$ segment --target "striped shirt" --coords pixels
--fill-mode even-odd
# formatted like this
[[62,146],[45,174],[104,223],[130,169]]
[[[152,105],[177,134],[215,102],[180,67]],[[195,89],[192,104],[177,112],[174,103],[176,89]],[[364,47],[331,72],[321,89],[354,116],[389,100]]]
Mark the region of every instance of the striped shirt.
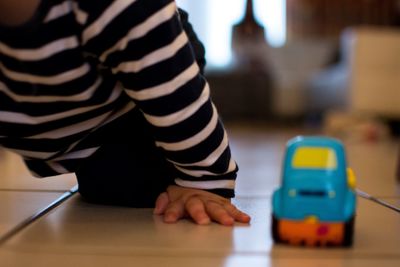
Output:
[[139,108],[152,129],[156,145],[162,149],[167,160],[175,165],[178,175],[175,181],[180,186],[203,189],[221,189],[233,193],[237,169],[236,163],[231,157],[227,135],[211,100],[209,87],[205,79],[200,74],[186,34],[182,29],[174,0],[42,0],[33,18],[24,25],[12,28],[0,27],[0,145],[20,154],[33,174],[42,177],[75,171],[80,161],[92,155],[99,147],[87,141],[92,133],[135,108]]

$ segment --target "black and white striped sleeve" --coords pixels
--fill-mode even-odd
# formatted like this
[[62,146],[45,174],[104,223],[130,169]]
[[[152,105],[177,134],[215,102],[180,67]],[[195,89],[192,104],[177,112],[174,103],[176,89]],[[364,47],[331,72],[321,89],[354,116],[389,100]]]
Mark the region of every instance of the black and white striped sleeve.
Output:
[[170,0],[97,0],[95,5],[92,1],[79,1],[76,10],[77,18],[82,24],[82,32],[81,39],[85,49],[99,58],[104,65],[111,69],[125,88],[127,93],[139,107],[153,130],[154,137],[157,145],[162,148],[168,161],[173,163],[177,171],[176,184],[181,186],[209,190],[232,198],[236,178],[237,166],[231,156],[227,134],[219,118],[217,111],[210,98],[210,91],[207,81],[201,76],[186,34],[182,28],[175,2]]

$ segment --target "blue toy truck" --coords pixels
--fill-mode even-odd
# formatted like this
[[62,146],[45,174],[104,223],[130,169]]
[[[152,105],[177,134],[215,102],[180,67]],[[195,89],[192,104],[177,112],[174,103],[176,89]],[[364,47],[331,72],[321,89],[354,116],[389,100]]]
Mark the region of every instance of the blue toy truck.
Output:
[[288,141],[283,165],[281,186],[274,192],[272,202],[272,235],[275,242],[280,243],[287,243],[295,245],[320,246],[351,246],[353,241],[354,224],[356,205],[355,178],[351,169],[347,168],[344,147],[340,141],[332,138],[324,137],[310,137],[299,136]]

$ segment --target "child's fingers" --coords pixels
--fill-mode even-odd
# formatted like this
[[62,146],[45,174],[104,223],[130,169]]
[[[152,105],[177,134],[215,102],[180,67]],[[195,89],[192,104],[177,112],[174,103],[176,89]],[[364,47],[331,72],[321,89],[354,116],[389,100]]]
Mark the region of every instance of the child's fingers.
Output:
[[182,201],[173,201],[175,202],[170,202],[166,209],[164,213],[164,222],[169,223],[174,223],[184,216],[185,212],[185,210],[184,205]]
[[165,192],[159,195],[156,201],[155,206],[153,213],[157,215],[160,215],[164,213],[167,207],[170,202],[170,200],[168,194]]
[[235,221],[234,217],[230,215],[228,211],[220,204],[216,202],[212,201],[207,201],[206,204],[206,208],[207,212],[213,220],[223,225],[229,226],[233,225]]
[[247,214],[243,212],[238,209],[233,204],[227,203],[229,204],[224,205],[225,210],[237,221],[243,223],[249,223],[251,219],[251,217]]
[[192,219],[198,224],[202,225],[209,224],[211,220],[210,219],[206,212],[203,201],[198,197],[197,196],[193,196],[186,200],[185,206],[186,210]]

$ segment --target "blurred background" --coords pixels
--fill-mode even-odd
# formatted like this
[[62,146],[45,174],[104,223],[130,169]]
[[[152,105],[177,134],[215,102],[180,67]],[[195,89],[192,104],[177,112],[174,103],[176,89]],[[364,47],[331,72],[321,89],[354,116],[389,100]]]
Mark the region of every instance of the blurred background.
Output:
[[368,135],[372,138],[399,133],[400,109],[400,0],[201,0],[176,0],[179,6],[189,12],[189,18],[196,32],[206,47],[207,66],[205,75],[211,86],[213,98],[224,120],[271,123],[293,122],[315,127],[321,127],[329,132],[349,132]]

